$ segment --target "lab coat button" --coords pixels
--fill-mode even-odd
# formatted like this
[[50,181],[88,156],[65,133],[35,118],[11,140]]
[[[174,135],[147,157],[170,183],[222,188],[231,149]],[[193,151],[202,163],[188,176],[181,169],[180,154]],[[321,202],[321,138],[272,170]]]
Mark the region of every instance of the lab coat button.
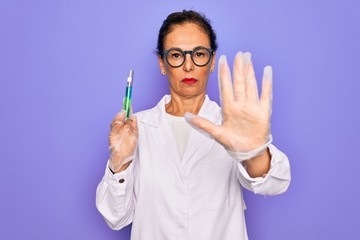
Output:
[[120,179],[119,182],[120,183],[124,183],[126,181],[124,179]]

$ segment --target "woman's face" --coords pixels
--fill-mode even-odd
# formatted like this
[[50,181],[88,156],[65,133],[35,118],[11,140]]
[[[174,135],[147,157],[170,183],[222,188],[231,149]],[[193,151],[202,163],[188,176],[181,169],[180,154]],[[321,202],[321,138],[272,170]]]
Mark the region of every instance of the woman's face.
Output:
[[[205,94],[206,87],[210,72],[214,70],[215,64],[215,52],[207,65],[200,67],[194,64],[191,58],[190,54],[186,54],[186,59],[182,66],[175,68],[169,65],[165,58],[158,57],[159,64],[162,72],[166,72],[170,87],[170,92],[173,97],[177,96],[185,98],[189,98]],[[210,40],[208,36],[198,25],[191,23],[186,23],[179,25],[175,25],[172,30],[164,39],[164,49],[167,50],[171,48],[179,48],[185,51],[190,51],[199,46],[203,47],[210,48]]]

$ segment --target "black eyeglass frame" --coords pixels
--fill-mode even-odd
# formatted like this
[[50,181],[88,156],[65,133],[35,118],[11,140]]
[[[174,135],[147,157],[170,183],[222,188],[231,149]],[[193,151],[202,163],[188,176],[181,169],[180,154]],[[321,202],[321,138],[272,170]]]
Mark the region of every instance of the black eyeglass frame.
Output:
[[[189,54],[190,54],[192,62],[197,66],[200,67],[206,66],[209,63],[213,56],[213,54],[215,51],[213,49],[200,46],[199,47],[195,47],[193,50],[183,51],[182,49],[178,48],[171,48],[167,50],[163,50],[161,53],[166,60],[169,65],[174,68],[177,68],[182,66],[186,60],[186,55]],[[208,51],[210,55],[209,60],[204,64],[200,65],[196,63],[195,62],[193,58],[193,52],[195,52],[200,49],[204,49]],[[175,66],[169,63],[167,56],[168,53],[173,50],[176,50],[182,53],[184,57],[184,59],[183,61],[179,66]]]

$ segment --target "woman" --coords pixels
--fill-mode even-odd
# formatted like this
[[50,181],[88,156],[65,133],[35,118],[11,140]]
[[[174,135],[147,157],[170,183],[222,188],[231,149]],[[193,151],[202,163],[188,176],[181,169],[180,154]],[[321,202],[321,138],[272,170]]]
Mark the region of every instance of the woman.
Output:
[[225,56],[219,58],[219,80],[222,109],[208,98],[205,92],[210,73],[214,70],[217,46],[215,34],[208,20],[197,12],[185,11],[170,14],[164,22],[159,32],[157,51],[160,70],[169,80],[170,96],[164,96],[155,108],[137,113],[135,117],[125,121],[125,115],[123,111],[117,114],[112,123],[109,139],[111,152],[104,176],[97,189],[96,206],[112,229],[120,229],[133,222],[131,239],[162,240],[160,239],[222,240],[247,239],[247,235],[244,216],[245,205],[243,200],[242,186],[258,194],[273,195],[285,192],[290,182],[290,169],[287,157],[271,144],[270,124],[272,89],[272,76],[270,66],[264,69],[261,98],[259,97],[250,53],[238,53],[235,58],[232,84],[230,71]]

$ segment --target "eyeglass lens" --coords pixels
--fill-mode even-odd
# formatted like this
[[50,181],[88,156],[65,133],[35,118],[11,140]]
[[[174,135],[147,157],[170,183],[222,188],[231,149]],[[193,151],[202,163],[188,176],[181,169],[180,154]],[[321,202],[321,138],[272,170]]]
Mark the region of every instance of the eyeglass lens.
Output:
[[[191,52],[191,58],[194,63],[198,66],[204,66],[209,62],[211,55],[209,51],[205,48],[199,48],[192,51],[188,51]],[[184,63],[185,59],[185,53],[182,51],[178,49],[172,49],[167,53],[166,57],[169,64],[174,67],[178,67],[182,65]]]

